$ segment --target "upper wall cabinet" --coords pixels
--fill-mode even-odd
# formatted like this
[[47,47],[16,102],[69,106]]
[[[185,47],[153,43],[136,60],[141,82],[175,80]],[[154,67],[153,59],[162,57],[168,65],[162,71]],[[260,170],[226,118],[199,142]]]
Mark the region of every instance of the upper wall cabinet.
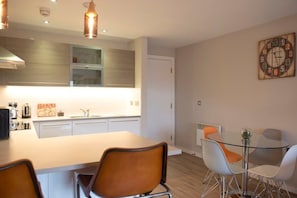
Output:
[[83,46],[72,46],[71,79],[70,86],[82,86],[123,87],[134,87],[135,82],[135,52],[130,50],[110,49],[100,49],[90,48]]
[[7,85],[28,85],[61,86],[68,86],[70,79],[69,65],[70,59],[70,49],[69,45],[65,44],[46,41],[25,39],[13,38],[0,37],[0,45],[5,48],[12,52],[24,60],[26,65],[25,68],[15,70],[7,69],[1,69],[2,76],[0,76],[0,83]]
[[71,74],[71,78],[70,85],[73,86],[102,86],[103,80],[102,81],[103,75],[102,54],[102,50],[100,49],[95,49],[84,47],[77,46],[73,46],[72,49],[72,53]]
[[135,52],[130,50],[110,49],[100,49],[84,46],[73,46],[69,44],[59,43],[41,40],[35,40],[15,38],[5,37],[0,37],[0,46],[4,47],[18,56],[25,61],[25,68],[15,70],[11,69],[0,69],[0,85],[55,86],[85,86],[108,87],[134,87],[135,83]]
[[106,87],[134,87],[135,85],[135,52],[133,51],[128,50],[110,49],[104,49],[104,57],[103,61],[104,63],[103,82],[103,86]]

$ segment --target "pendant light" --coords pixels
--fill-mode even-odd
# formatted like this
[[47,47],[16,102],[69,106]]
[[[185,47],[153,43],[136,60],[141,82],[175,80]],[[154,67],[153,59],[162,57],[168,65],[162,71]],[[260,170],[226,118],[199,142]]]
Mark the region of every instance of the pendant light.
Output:
[[92,1],[89,3],[88,11],[85,13],[84,18],[84,33],[85,37],[89,38],[93,38],[97,36],[97,31],[98,15],[95,10],[95,5],[93,1],[94,0],[90,0]]
[[8,23],[7,8],[7,0],[0,0],[1,4],[0,6],[0,10],[1,20],[0,29],[7,29],[8,27]]

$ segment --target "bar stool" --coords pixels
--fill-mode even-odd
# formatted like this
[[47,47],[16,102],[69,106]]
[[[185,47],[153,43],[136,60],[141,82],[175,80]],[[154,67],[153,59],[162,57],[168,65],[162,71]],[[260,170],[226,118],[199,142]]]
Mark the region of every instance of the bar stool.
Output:
[[11,198],[43,198],[42,192],[38,181],[32,164],[30,160],[26,159],[22,159],[16,161],[5,164],[0,165],[0,197]]
[[[80,198],[80,188],[82,189],[86,197],[91,197],[91,193],[101,197],[107,197],[111,198],[131,196],[150,197],[168,196],[169,198],[173,197],[169,188],[166,184],[167,161],[168,147],[166,143],[160,143],[152,146],[141,148],[108,148],[103,154],[99,164],[95,173],[91,175],[81,174],[77,174],[77,197]],[[154,189],[160,185],[164,188],[160,191],[153,192]]]

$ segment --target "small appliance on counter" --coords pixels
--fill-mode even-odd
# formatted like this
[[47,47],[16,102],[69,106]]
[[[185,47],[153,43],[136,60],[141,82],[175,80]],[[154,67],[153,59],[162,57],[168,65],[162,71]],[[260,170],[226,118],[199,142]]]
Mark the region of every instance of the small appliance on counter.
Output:
[[17,106],[17,102],[9,102],[8,105],[9,105],[10,115],[10,119],[17,119],[17,111],[18,113]]
[[10,123],[10,129],[11,131],[22,130],[27,130],[31,128],[30,126],[30,122],[21,120],[11,120]]
[[28,103],[25,103],[22,107],[22,118],[31,118],[31,108]]
[[0,139],[7,139],[9,138],[10,128],[10,110],[6,108],[0,108]]

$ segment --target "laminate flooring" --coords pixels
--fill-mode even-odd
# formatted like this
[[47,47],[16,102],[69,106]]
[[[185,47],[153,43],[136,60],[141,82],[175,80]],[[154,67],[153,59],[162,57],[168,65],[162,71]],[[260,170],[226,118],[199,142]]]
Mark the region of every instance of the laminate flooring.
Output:
[[[183,153],[183,154],[168,157],[167,172],[167,183],[171,190],[174,198],[200,198],[205,186],[202,182],[204,177],[208,170],[204,164],[202,159],[188,154]],[[219,191],[217,188],[206,197],[211,198],[219,198]]]
[[[180,154],[182,155],[177,155],[168,157],[167,172],[167,184],[170,188],[172,192],[173,198],[200,198],[205,186],[202,182],[207,171],[208,170],[204,164],[201,158],[184,153]],[[217,188],[212,192],[204,198],[219,198],[219,189]],[[292,198],[296,198],[296,195],[292,195]]]

